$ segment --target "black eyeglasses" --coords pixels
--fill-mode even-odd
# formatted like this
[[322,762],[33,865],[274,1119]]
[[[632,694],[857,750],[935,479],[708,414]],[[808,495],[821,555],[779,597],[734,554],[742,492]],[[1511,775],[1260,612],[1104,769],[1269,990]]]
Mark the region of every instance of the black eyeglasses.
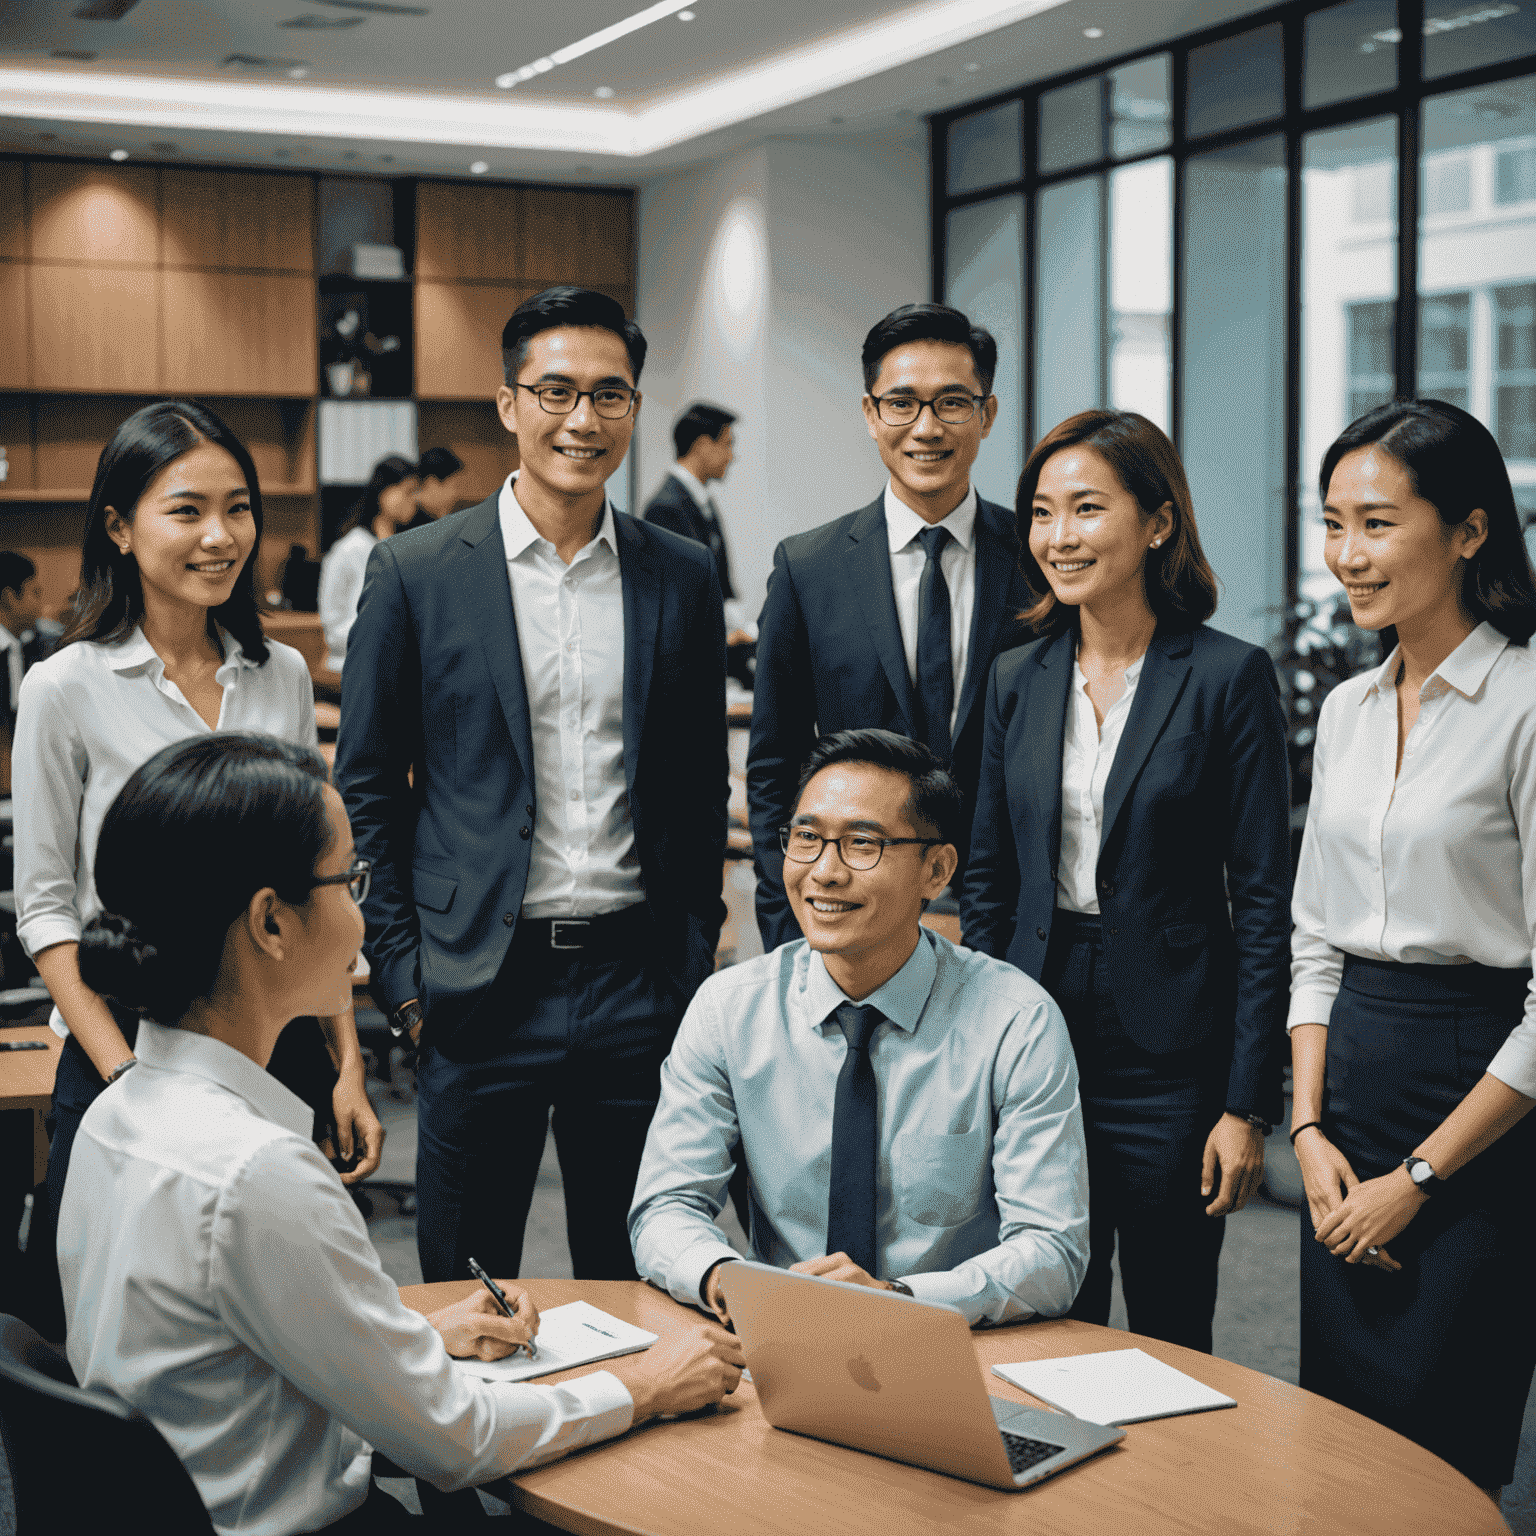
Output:
[[987,397],[955,391],[940,394],[928,400],[921,399],[912,394],[894,393],[883,396],[872,396],[880,418],[885,424],[901,426],[914,424],[918,419],[924,407],[931,407],[937,420],[948,425],[961,425],[970,421],[975,414],[977,406]]
[[312,888],[321,886],[346,884],[353,900],[360,905],[365,900],[371,885],[372,861],[359,859],[355,861],[346,872],[329,876],[312,878]]
[[904,838],[884,838],[865,833],[849,833],[840,838],[825,838],[804,825],[780,828],[781,849],[792,862],[809,865],[816,863],[827,845],[836,847],[841,860],[849,869],[866,871],[877,867],[886,847],[912,844],[935,847],[944,839]]
[[604,386],[592,391],[582,391],[563,384],[550,384],[530,386],[513,383],[512,390],[523,389],[534,394],[541,408],[545,413],[557,416],[564,416],[574,412],[583,396],[591,399],[597,416],[607,419],[623,419],[632,410],[636,392],[621,386]]

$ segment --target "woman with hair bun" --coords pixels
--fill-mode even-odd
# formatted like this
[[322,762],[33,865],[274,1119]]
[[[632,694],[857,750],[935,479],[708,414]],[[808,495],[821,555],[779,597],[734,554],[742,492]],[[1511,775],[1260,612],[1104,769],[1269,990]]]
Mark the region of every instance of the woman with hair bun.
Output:
[[1536,1357],[1529,1181],[1536,1158],[1536,1052],[1536,662],[1528,643],[1536,625],[1536,586],[1506,468],[1490,431],[1456,405],[1424,400],[1391,402],[1355,421],[1327,451],[1320,470],[1327,564],[1348,595],[1355,624],[1381,633],[1389,653],[1381,666],[1337,686],[1319,714],[1312,791],[1295,888],[1290,1032],[1294,1074],[1293,1138],[1310,1209],[1301,1254],[1301,1384],[1379,1421],[1440,1455],[1493,1495],[1511,1478]]
[[1209,1352],[1225,1215],[1242,1209],[1263,1175],[1263,1139],[1281,1110],[1278,1050],[1284,1013],[1290,871],[1285,733],[1274,669],[1266,652],[1204,625],[1216,605],[1216,581],[1201,549],[1186,478],[1173,446],[1153,423],[1131,411],[1091,410],[1059,424],[1032,451],[1019,482],[1016,510],[1034,604],[1023,616],[1042,638],[999,658],[989,688],[980,785],[961,915],[966,944],[1012,963],[1042,984],[1062,1006],[1076,1051],[1088,1152],[1091,1261],[1071,1317],[1107,1323],[1116,1248],[1131,1330]]
[[[303,745],[317,740],[312,685],[301,654],[264,636],[254,594],[254,560],[264,522],[255,466],[237,436],[208,408],[183,401],[145,406],[121,424],[99,459],[86,521],[79,597],[59,651],[30,670],[21,689],[13,748],[18,934],[54,1000],[53,1028],[66,1039],[55,1081],[48,1177],[52,1210],[58,1211],[76,1125],[94,1096],[133,1066],[134,1013],[111,1006],[81,979],[77,955],[82,928],[101,908],[90,874],[101,819],[128,776],[162,746],[217,729],[263,731]],[[384,1133],[368,1102],[350,1000],[324,1023],[332,1060],[315,1026],[293,1032],[275,1069],[303,1089],[324,1126],[334,1112],[340,1151],[361,1158],[351,1177],[364,1178],[378,1163]]]

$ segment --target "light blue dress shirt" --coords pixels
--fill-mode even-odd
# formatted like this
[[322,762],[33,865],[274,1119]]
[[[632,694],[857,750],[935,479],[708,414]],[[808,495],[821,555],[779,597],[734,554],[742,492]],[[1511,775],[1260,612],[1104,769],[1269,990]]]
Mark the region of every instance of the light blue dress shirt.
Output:
[[[879,1122],[877,1229],[880,1278],[903,1278],[919,1298],[955,1305],[972,1324],[1065,1314],[1082,1282],[1088,1259],[1088,1185],[1076,1066],[1064,1018],[1048,994],[1019,970],[924,930],[910,960],[865,1002],[886,1016],[870,1047],[877,1085]],[[847,1046],[832,1012],[847,999],[805,940],[707,979],[690,1006],[661,1073],[661,1099],[649,1133],[628,1223],[638,1271],[682,1302],[699,1305],[701,1279],[717,1260],[735,1255],[717,1224],[740,1145],[750,1177],[753,1256],[780,1267],[825,1254],[834,1095]]]

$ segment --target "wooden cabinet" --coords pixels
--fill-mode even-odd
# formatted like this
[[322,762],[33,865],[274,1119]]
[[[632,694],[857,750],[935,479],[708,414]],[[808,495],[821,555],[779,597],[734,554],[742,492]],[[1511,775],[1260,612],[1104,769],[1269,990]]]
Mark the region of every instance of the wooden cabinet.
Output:
[[294,396],[313,395],[317,386],[316,298],[313,280],[299,275],[227,273],[165,270],[159,276],[163,285],[164,389],[171,393]]
[[30,256],[32,261],[153,266],[159,259],[158,172],[151,168],[117,166],[103,167],[76,163],[35,161],[30,164]]
[[33,265],[29,270],[30,297],[31,387],[43,390],[100,392],[104,390],[153,391],[160,386],[158,274],[150,268]]
[[162,172],[161,261],[165,267],[222,270],[249,269],[311,273],[314,269],[313,183],[308,177],[167,169]]
[[503,381],[500,345],[501,332],[514,309],[538,289],[524,285],[458,285],[418,281],[415,296],[416,395],[422,399],[483,400],[491,399]]
[[520,275],[539,289],[559,282],[596,288],[626,290],[632,285],[631,254],[631,194],[621,191],[529,189],[524,194]]
[[26,216],[26,165],[22,160],[0,161],[0,260],[25,261],[28,255]]
[[515,187],[424,182],[418,187],[416,272],[419,279],[503,281],[521,274],[518,256],[522,242],[524,191]]
[[0,263],[0,389],[26,389],[31,383],[30,349],[28,343],[29,313],[27,290],[29,268],[19,263]]

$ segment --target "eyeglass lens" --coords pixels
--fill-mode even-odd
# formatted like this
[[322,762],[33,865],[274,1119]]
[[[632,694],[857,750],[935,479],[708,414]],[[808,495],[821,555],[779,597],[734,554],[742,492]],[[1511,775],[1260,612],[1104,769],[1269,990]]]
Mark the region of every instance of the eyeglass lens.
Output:
[[846,834],[842,839],[826,839],[806,828],[787,828],[781,834],[781,846],[786,855],[794,862],[812,864],[818,861],[828,843],[837,847],[844,863],[853,869],[867,870],[879,863],[883,848],[882,839],[860,834]]
[[909,425],[918,418],[925,404],[930,404],[937,419],[945,424],[959,425],[969,421],[975,413],[975,403],[970,395],[957,393],[936,397],[932,402],[925,402],[913,396],[881,397],[877,403],[879,414],[882,420],[891,425]]
[[595,391],[579,391],[563,385],[548,385],[531,389],[547,414],[566,415],[574,411],[582,395],[590,395],[596,415],[608,419],[620,419],[628,415],[632,407],[633,392],[622,388],[601,388]]

